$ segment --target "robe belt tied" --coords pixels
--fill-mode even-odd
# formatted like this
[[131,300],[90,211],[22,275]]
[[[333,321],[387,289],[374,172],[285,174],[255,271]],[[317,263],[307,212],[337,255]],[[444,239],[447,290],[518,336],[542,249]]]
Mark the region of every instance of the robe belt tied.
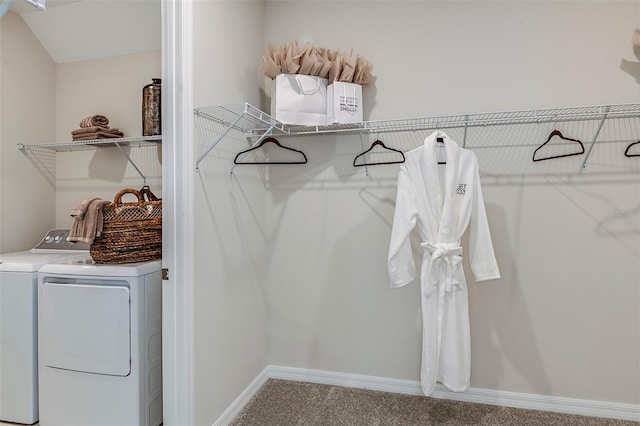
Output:
[[[459,289],[459,280],[454,272],[456,268],[462,261],[462,247],[455,243],[438,243],[434,244],[427,242],[422,242],[421,245],[424,251],[425,256],[429,256],[426,260],[426,264],[429,275],[428,279],[427,294],[431,294],[436,291],[438,285],[444,284],[444,291],[449,292]],[[444,268],[444,283],[442,283],[440,278]]]

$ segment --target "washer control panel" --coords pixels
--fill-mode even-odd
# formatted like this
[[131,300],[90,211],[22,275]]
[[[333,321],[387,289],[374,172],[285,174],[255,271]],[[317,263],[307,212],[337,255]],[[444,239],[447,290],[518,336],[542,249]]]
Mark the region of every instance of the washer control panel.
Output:
[[70,231],[69,229],[53,229],[48,231],[41,241],[35,246],[33,250],[89,250],[89,244],[81,243],[76,243],[67,241]]

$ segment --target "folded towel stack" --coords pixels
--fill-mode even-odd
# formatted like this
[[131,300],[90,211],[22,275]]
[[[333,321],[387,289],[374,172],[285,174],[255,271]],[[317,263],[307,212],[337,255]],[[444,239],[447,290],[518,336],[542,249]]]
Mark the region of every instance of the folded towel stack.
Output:
[[74,141],[83,140],[89,140],[111,138],[120,138],[124,136],[123,132],[116,128],[103,127],[97,126],[90,127],[82,128],[71,131],[71,134]]
[[106,116],[102,115],[93,115],[88,117],[87,117],[80,122],[79,127],[82,128],[97,126],[104,127],[109,127],[109,120]]
[[101,235],[103,228],[103,214],[102,207],[110,202],[97,198],[91,198],[78,202],[70,214],[74,219],[67,240],[71,242],[80,242],[88,244],[92,243],[96,237]]
[[80,123],[80,128],[71,132],[72,140],[77,141],[116,138],[122,138],[125,134],[118,129],[110,127],[108,118],[102,115],[94,115],[83,119]]

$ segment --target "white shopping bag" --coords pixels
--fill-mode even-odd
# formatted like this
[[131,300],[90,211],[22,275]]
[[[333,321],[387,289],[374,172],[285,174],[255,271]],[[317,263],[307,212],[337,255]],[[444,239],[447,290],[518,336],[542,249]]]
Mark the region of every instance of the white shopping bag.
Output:
[[362,86],[358,84],[336,81],[328,86],[327,91],[327,124],[335,124],[358,123],[363,121],[362,96]]
[[314,76],[295,74],[279,74],[275,79],[271,100],[271,115],[279,121],[286,124],[306,125],[311,126],[326,124],[327,106],[327,79]]

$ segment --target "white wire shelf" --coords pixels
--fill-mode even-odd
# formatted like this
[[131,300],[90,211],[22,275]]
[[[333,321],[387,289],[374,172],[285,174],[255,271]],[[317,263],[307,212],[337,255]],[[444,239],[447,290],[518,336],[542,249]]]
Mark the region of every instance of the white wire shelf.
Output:
[[145,136],[137,137],[117,138],[101,139],[81,141],[68,141],[43,144],[18,144],[18,149],[23,150],[44,149],[59,152],[67,152],[83,150],[88,150],[108,147],[127,146],[133,147],[150,146],[160,144],[162,140],[162,136],[158,135],[156,136]]
[[194,109],[196,114],[230,126],[246,134],[260,135],[272,127],[273,134],[290,136],[335,133],[383,132],[440,129],[456,127],[483,126],[588,120],[607,118],[626,118],[640,116],[640,104],[625,104],[598,106],[589,106],[501,112],[435,116],[429,117],[367,121],[353,124],[340,124],[316,126],[285,125],[249,103],[233,105],[219,105]]
[[52,143],[38,144],[23,144],[19,143],[17,146],[51,183],[55,185],[56,177],[56,165],[55,157],[56,153],[91,150],[95,150],[103,148],[118,148],[141,177],[146,185],[146,177],[132,159],[124,150],[125,147],[147,147],[160,145],[162,141],[162,135],[154,136],[141,136],[121,138],[114,138],[79,141],[68,141]]
[[265,136],[304,136],[309,135],[362,133],[406,132],[422,130],[464,129],[462,145],[466,145],[467,128],[548,123],[560,123],[576,121],[593,121],[600,124],[592,139],[590,148],[582,165],[583,169],[605,120],[613,119],[640,118],[640,103],[541,109],[437,116],[401,119],[366,121],[360,123],[313,126],[304,126],[284,124],[252,105],[245,104],[208,106],[194,109],[195,115],[220,124],[224,130],[214,134],[196,163],[196,170],[203,159],[233,130],[240,132],[248,139],[257,137],[258,141]]

